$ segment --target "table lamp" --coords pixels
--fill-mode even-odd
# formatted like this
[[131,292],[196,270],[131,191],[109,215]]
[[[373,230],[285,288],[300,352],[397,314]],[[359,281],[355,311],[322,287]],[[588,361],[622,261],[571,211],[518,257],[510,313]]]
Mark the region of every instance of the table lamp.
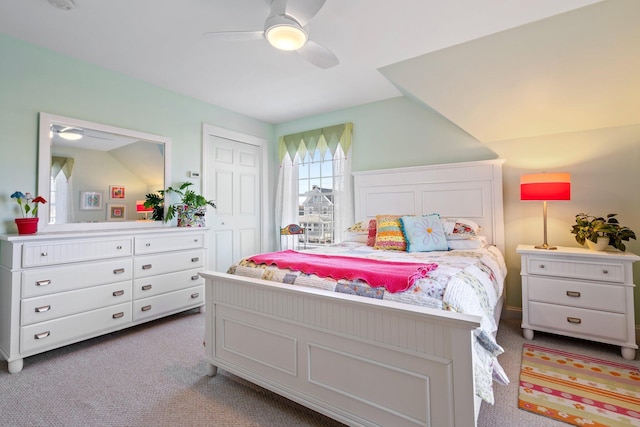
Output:
[[136,203],[136,212],[139,213],[143,213],[144,215],[144,220],[148,222],[148,216],[149,212],[153,212],[153,208],[151,207],[148,208],[144,206],[145,200],[137,200]]
[[570,200],[570,173],[558,172],[556,173],[548,173],[526,174],[521,176],[520,184],[521,200],[536,201],[543,201],[544,241],[542,245],[535,246],[536,249],[554,250],[558,248],[547,244],[547,201],[556,200]]

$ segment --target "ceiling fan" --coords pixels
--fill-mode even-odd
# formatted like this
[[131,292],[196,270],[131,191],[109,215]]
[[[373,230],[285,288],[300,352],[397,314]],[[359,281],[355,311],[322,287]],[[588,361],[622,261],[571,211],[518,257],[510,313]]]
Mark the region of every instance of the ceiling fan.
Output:
[[222,40],[235,41],[258,40],[264,38],[274,47],[283,50],[295,51],[312,64],[320,68],[327,69],[339,64],[339,60],[332,51],[309,38],[305,25],[319,12],[326,0],[266,0],[271,6],[271,11],[265,22],[263,31],[236,31],[206,32],[205,36]]

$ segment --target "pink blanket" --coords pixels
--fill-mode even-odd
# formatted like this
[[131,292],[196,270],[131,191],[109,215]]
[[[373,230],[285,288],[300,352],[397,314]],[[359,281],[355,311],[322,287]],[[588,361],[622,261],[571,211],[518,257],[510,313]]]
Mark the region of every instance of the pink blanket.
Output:
[[281,268],[285,268],[309,274],[314,274],[320,277],[330,277],[337,280],[342,279],[352,280],[359,279],[365,281],[372,287],[384,287],[392,293],[405,291],[411,287],[417,279],[427,276],[428,272],[437,268],[437,264],[431,263],[410,263],[374,260],[363,258],[304,253],[288,250],[283,251],[261,254],[247,258],[257,264],[274,264]]

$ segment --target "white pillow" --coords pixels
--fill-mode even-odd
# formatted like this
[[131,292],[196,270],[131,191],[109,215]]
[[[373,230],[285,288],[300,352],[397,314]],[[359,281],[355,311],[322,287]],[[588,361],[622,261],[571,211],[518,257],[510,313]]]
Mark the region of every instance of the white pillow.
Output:
[[454,240],[447,240],[447,243],[450,250],[456,250],[477,249],[487,245],[486,237],[482,236],[478,236],[480,237],[473,238]]
[[343,236],[343,241],[351,242],[366,243],[368,238],[367,234],[364,234],[346,231]]

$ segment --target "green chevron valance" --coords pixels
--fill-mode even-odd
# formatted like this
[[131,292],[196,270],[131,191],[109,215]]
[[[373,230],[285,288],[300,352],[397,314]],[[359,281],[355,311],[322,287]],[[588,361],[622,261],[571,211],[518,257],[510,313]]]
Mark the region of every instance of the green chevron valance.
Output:
[[308,156],[313,160],[314,153],[318,150],[322,159],[328,150],[334,155],[338,146],[342,147],[342,151],[346,154],[351,145],[353,125],[352,122],[338,125],[282,136],[280,137],[279,152],[281,163],[287,154],[292,161],[297,154],[302,161]]

